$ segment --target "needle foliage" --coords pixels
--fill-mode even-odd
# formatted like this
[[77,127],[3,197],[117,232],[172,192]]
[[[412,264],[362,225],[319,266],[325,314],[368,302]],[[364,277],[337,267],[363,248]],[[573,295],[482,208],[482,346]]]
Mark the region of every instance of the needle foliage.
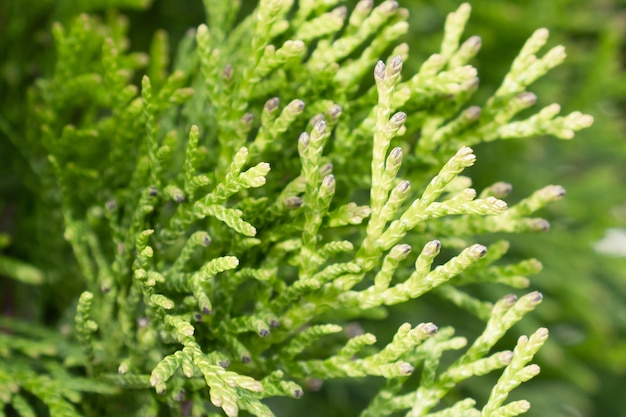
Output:
[[[29,218],[28,238],[31,254],[26,260],[2,254],[0,268],[7,277],[7,314],[0,320],[0,411],[7,415],[96,416],[267,416],[306,413],[306,397],[328,386],[348,390],[360,385],[372,395],[324,405],[330,414],[350,402],[350,416],[514,416],[527,412],[530,402],[508,398],[513,389],[540,373],[532,359],[548,337],[547,329],[539,326],[507,347],[501,338],[542,301],[542,294],[531,290],[498,298],[484,297],[477,287],[528,288],[530,276],[542,269],[539,260],[508,257],[509,243],[492,236],[547,231],[550,224],[536,212],[565,196],[564,187],[548,184],[511,205],[504,201],[513,186],[500,181],[475,190],[468,169],[478,162],[472,147],[498,140],[517,140],[547,135],[566,140],[593,123],[592,117],[576,111],[562,114],[558,103],[534,108],[537,98],[528,87],[566,59],[563,46],[547,47],[549,30],[538,28],[522,46],[497,90],[477,104],[478,73],[472,62],[481,48],[481,38],[463,33],[472,8],[465,3],[447,15],[440,47],[413,71],[405,69],[411,46],[400,41],[409,29],[409,12],[394,1],[360,1],[351,9],[335,1],[262,0],[250,11],[238,1],[204,1],[206,22],[186,32],[172,52],[166,31],[156,31],[146,52],[133,51],[128,40],[129,23],[115,8],[146,7],[145,2],[99,2],[58,8],[52,31],[50,66],[26,92],[26,129],[12,130],[15,111],[8,108],[1,127],[19,156],[14,162],[33,192],[16,207]],[[467,329],[438,324],[440,306],[467,314]],[[484,383],[481,375],[498,374],[485,398],[473,398],[458,387]],[[423,317],[395,323],[399,306],[431,306]],[[382,321],[392,328],[375,335],[370,324]]]

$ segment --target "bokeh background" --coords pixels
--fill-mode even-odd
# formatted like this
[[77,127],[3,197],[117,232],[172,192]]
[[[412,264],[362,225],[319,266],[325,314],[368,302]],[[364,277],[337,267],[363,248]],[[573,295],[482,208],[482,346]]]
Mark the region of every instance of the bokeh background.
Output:
[[[561,184],[568,190],[567,198],[541,214],[552,222],[549,234],[504,237],[512,242],[511,256],[518,259],[533,257],[542,260],[545,270],[532,278],[531,289],[541,290],[545,297],[542,306],[515,328],[507,342],[510,346],[518,334],[528,334],[541,325],[549,328],[552,336],[536,360],[542,367],[542,375],[516,390],[515,397],[529,399],[533,406],[528,416],[626,416],[626,132],[624,127],[626,98],[626,1],[611,0],[474,0],[466,36],[480,35],[484,46],[473,64],[479,68],[481,87],[474,100],[479,105],[496,90],[518,50],[535,29],[546,26],[551,32],[549,46],[563,44],[569,53],[566,63],[529,88],[538,96],[537,108],[555,102],[561,103],[565,114],[576,109],[595,116],[594,126],[577,134],[572,142],[543,137],[524,141],[503,141],[475,147],[479,164],[469,172],[478,190],[496,181],[509,181],[515,188],[508,201],[513,202],[548,184]],[[26,112],[29,86],[52,70],[54,51],[50,29],[54,21],[66,22],[81,12],[111,13],[111,5],[123,4],[119,9],[129,17],[131,50],[148,51],[151,38],[158,28],[169,31],[171,52],[175,53],[177,40],[190,28],[204,21],[202,1],[157,0],[153,1],[4,0],[0,2],[0,226],[2,254],[32,263],[50,275],[68,273],[68,259],[51,258],[45,248],[59,243],[51,231],[62,231],[61,219],[51,219],[43,230],[41,207],[34,204],[42,187],[35,174],[38,162],[26,159],[21,142],[27,128]],[[407,72],[415,71],[427,56],[437,51],[446,14],[456,9],[461,2],[450,0],[399,0],[400,5],[409,9],[411,30],[404,40],[410,45],[411,57],[404,67]],[[354,416],[375,389],[377,380],[358,385],[328,383],[318,393],[304,398],[297,408],[308,410],[306,415]],[[437,308],[437,318],[427,317],[432,307],[392,308],[388,323],[364,323],[365,328],[379,335],[397,328],[396,323],[433,320],[442,325],[451,325],[470,336],[479,326],[459,310]],[[48,300],[49,305],[28,305],[30,288],[0,278],[3,313],[32,314],[68,300]],[[495,376],[488,376],[461,387],[462,393],[480,399],[486,396]],[[297,415],[287,400],[279,403],[281,416]],[[484,289],[484,297],[497,298],[503,289]],[[253,8],[256,2],[243,0],[242,13]]]

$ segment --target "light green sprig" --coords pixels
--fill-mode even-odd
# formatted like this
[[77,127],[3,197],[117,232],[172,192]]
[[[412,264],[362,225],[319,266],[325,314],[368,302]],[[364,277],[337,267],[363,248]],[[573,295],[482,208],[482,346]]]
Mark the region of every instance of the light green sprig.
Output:
[[334,241],[326,244],[319,249],[319,256],[326,259],[332,256],[344,252],[351,252],[354,248],[352,243],[348,241]]
[[252,154],[262,154],[269,149],[275,150],[277,146],[276,142],[280,134],[284,133],[292,125],[299,115],[303,113],[305,106],[304,101],[297,99],[292,100],[282,111],[278,117],[275,117],[279,106],[280,101],[276,96],[266,102],[263,111],[261,121],[261,127],[252,145],[251,150]]
[[89,373],[93,372],[93,369],[91,365],[94,355],[92,343],[93,343],[93,335],[98,329],[98,325],[91,317],[91,310],[93,299],[94,298],[92,293],[84,291],[79,298],[76,310],[75,320],[76,334],[78,339],[83,346],[83,350],[88,358],[88,362],[90,365],[88,369]]
[[356,225],[360,224],[371,215],[371,209],[367,206],[358,206],[355,202],[351,202],[337,208],[337,209],[328,213],[328,223],[329,227],[336,227],[350,225]]
[[250,377],[244,376],[233,372],[227,371],[222,367],[214,363],[206,356],[197,350],[193,351],[193,361],[203,375],[206,382],[210,389],[210,399],[212,404],[223,409],[227,416],[232,417],[237,417],[239,410],[242,401],[247,400],[252,403],[259,404],[257,407],[263,407],[259,401],[251,394],[255,392],[263,392],[263,385],[259,382]]
[[379,237],[379,247],[386,249],[394,245],[419,223],[429,217],[429,214],[436,218],[438,214],[445,215],[443,212],[437,213],[434,209],[432,213],[426,213],[429,206],[443,193],[450,182],[464,169],[472,165],[475,161],[475,157],[471,148],[463,147],[448,162],[435,178],[433,178],[422,194],[421,198],[414,201],[398,220],[392,222],[385,232]]
[[431,323],[423,324],[413,329],[408,323],[401,326],[391,342],[380,352],[363,358],[354,358],[347,362],[345,356],[350,353],[356,353],[362,347],[376,340],[371,336],[364,335],[353,338],[353,342],[348,345],[345,351],[340,351],[338,355],[325,360],[318,360],[298,361],[292,371],[296,374],[303,373],[314,376],[322,376],[334,378],[349,376],[353,377],[370,375],[381,376],[388,378],[396,378],[412,374],[413,367],[407,362],[398,359],[405,353],[419,344],[437,332],[437,328]]
[[475,245],[464,250],[461,254],[442,265],[429,272],[428,268],[439,248],[438,242],[426,246],[418,259],[415,272],[404,282],[380,292],[370,291],[364,291],[357,293],[346,293],[346,298],[356,298],[361,308],[371,308],[382,304],[391,305],[406,301],[412,298],[416,298],[456,276],[486,254],[487,250],[483,245]]
[[329,206],[335,191],[335,179],[331,173],[320,180],[321,174],[319,166],[324,145],[330,135],[330,132],[325,121],[321,120],[315,124],[310,135],[304,132],[299,138],[298,148],[302,164],[302,176],[305,180],[304,211],[305,219],[302,234],[302,243],[299,260],[301,266],[300,279],[307,279],[314,270],[315,265],[312,261],[317,243],[317,233],[322,223],[323,216],[328,212]]
[[365,333],[363,334],[357,335],[349,339],[347,343],[336,353],[338,357],[342,356],[346,358],[346,360],[352,360],[354,356],[363,350],[366,346],[370,346],[375,344],[377,340],[373,334],[369,333]]
[[512,359],[495,386],[492,390],[488,402],[482,410],[482,416],[510,415],[512,416],[524,413],[528,408],[528,402],[515,402],[506,406],[504,410],[498,411],[510,392],[521,383],[529,380],[538,374],[540,370],[537,365],[526,365],[543,345],[547,339],[548,335],[548,330],[544,328],[540,328],[534,334],[529,337],[525,336],[520,337],[513,353]]
[[305,36],[296,36],[297,40],[287,40],[278,50],[271,44],[266,47],[258,65],[255,70],[255,76],[249,81],[254,82],[258,82],[264,77],[277,68],[293,63],[297,63],[303,57],[306,52],[306,46],[304,42],[310,40]]
[[[452,57],[459,49],[460,40],[470,15],[471,8],[468,3],[462,3],[456,11],[448,14],[444,28],[444,38],[441,45],[440,55],[442,58],[442,62],[449,62]],[[456,67],[451,65],[451,68]]]
[[305,22],[298,29],[295,34],[295,38],[308,42],[315,39],[333,35],[343,27],[347,12],[346,7],[342,6],[343,7],[338,7],[329,12],[323,14]]
[[198,248],[207,247],[211,244],[211,239],[208,233],[204,231],[197,231],[190,236],[186,241],[179,255],[171,267],[166,274],[176,275],[182,272],[183,268],[189,261]]
[[209,184],[209,179],[204,175],[196,175],[197,156],[197,152],[199,136],[199,130],[197,126],[193,125],[190,129],[185,156],[185,160],[183,168],[184,184],[183,188],[188,198],[192,198],[195,191],[199,188]]
[[260,381],[263,386],[263,393],[266,397],[279,396],[290,396],[294,398],[300,398],[303,394],[303,389],[297,384],[291,381],[284,381],[284,371],[277,370],[271,373],[262,380]]
[[[302,23],[313,16],[316,16],[323,13],[327,10],[337,5],[341,0],[329,0],[322,2],[317,1],[313,0],[304,0],[300,2],[297,12],[292,22],[292,23],[297,25]],[[286,1],[287,4],[291,5],[292,1]]]
[[45,275],[41,270],[32,265],[7,256],[0,255],[0,274],[10,277],[25,284],[36,285],[42,284],[45,280]]
[[160,167],[158,163],[157,152],[158,145],[156,136],[157,132],[155,117],[155,111],[153,101],[152,89],[149,77],[145,76],[142,79],[142,88],[143,108],[146,130],[146,145],[148,161],[150,165],[149,171],[150,175],[149,179],[150,185],[159,188],[161,184],[160,171]]
[[526,87],[545,74],[552,68],[562,63],[566,56],[563,46],[556,46],[546,53],[543,57],[539,58],[535,55],[547,42],[549,36],[549,32],[545,27],[534,32],[522,48],[516,59],[514,60],[510,71],[506,76],[502,84],[493,96],[495,98],[517,94],[523,91]]
[[301,353],[310,346],[325,335],[334,334],[342,331],[342,327],[337,325],[329,324],[323,325],[316,325],[307,328],[293,338],[283,350],[281,355],[284,360],[290,359]]
[[385,257],[381,268],[374,278],[374,287],[372,287],[372,291],[380,292],[386,290],[389,286],[394,274],[398,267],[400,262],[406,258],[411,251],[411,247],[407,244],[401,244],[393,247]]
[[[363,44],[366,39],[379,30],[392,18],[397,14],[398,6],[396,2],[387,0],[372,10],[372,6],[371,2],[363,2],[357,7],[348,20],[348,25],[346,29],[346,34],[333,42],[327,42],[316,49],[308,62],[311,71],[318,71],[323,68],[338,62],[350,54],[359,46]],[[343,13],[342,20],[345,19],[346,12],[343,8]],[[339,9],[337,13],[342,12]]]
[[508,216],[517,217],[527,216],[534,213],[549,204],[562,199],[565,195],[566,191],[563,187],[556,185],[549,185],[535,192],[530,196],[524,199],[511,208],[507,213]]
[[428,414],[429,417],[480,417],[480,413],[477,409],[473,408],[476,403],[473,399],[468,398],[457,402],[452,406],[443,410],[433,413]]
[[542,295],[537,292],[533,292],[522,297],[518,300],[516,296],[506,296],[499,300],[493,307],[492,314],[482,335],[478,337],[466,353],[460,363],[466,363],[478,359],[488,352],[503,335],[509,329],[516,323],[523,318],[523,316],[534,309],[542,300]]

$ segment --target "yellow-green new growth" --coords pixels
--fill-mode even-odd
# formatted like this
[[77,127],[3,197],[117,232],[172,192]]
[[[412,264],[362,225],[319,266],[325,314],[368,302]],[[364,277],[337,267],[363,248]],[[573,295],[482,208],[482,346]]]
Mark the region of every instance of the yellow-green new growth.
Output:
[[[11,401],[11,411],[33,415],[27,391],[48,407],[50,415],[133,413],[147,415],[273,416],[267,397],[309,395],[308,383],[335,378],[377,377],[383,387],[369,404],[359,403],[363,417],[380,417],[397,413],[413,416],[514,416],[529,409],[527,401],[505,402],[513,388],[537,374],[539,367],[528,364],[548,336],[544,328],[519,341],[514,351],[492,351],[508,331],[542,301],[538,292],[493,302],[474,287],[500,284],[522,289],[542,266],[537,260],[507,260],[508,243],[500,241],[484,247],[481,233],[548,230],[547,221],[529,216],[565,195],[561,186],[549,186],[510,206],[504,201],[512,186],[500,182],[477,192],[465,170],[477,162],[471,144],[547,133],[565,139],[592,123],[592,117],[575,112],[559,117],[559,105],[551,105],[520,121],[518,114],[531,111],[538,98],[526,88],[565,58],[562,46],[537,57],[549,34],[539,29],[525,45],[499,89],[481,108],[472,97],[479,87],[478,73],[471,63],[482,45],[479,37],[462,35],[472,9],[465,3],[447,17],[440,51],[412,70],[409,45],[396,42],[408,29],[408,12],[395,1],[360,0],[352,12],[338,1],[261,0],[247,17],[240,16],[242,1],[204,1],[208,22],[184,36],[170,69],[167,38],[163,31],[155,34],[148,68],[143,57],[126,53],[125,24],[110,13],[98,20],[82,15],[71,25],[54,27],[59,57],[55,73],[34,88],[33,127],[43,153],[32,161],[49,161],[51,167],[37,171],[41,184],[57,184],[45,192],[59,200],[58,218],[77,261],[81,287],[75,299],[74,330],[55,350],[18,326],[6,327],[15,339],[0,350],[3,356],[16,357],[16,364],[0,365],[0,403]],[[484,331],[475,338],[455,336],[455,329],[428,322],[444,319],[428,292],[484,321]],[[452,392],[460,382],[505,368],[482,411],[471,397],[455,402]],[[415,301],[427,307],[404,320],[393,336],[359,327],[396,311],[385,307]],[[88,388],[109,398],[79,397],[76,389],[60,389],[76,370],[90,383],[106,383]],[[49,363],[69,365],[62,373]],[[35,356],[48,355],[41,367]],[[131,81],[141,78],[141,92]],[[47,381],[62,374],[56,385]]]

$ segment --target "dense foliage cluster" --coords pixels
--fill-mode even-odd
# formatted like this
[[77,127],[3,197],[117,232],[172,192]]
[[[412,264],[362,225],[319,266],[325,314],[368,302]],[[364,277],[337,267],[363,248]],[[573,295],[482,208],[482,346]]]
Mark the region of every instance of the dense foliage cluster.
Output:
[[[334,1],[263,0],[248,16],[239,16],[239,2],[204,2],[208,21],[184,36],[171,63],[167,33],[156,32],[148,55],[129,50],[127,20],[112,10],[102,15],[83,14],[54,26],[55,70],[28,91],[28,125],[23,137],[13,139],[41,193],[36,198],[32,240],[41,244],[31,263],[50,266],[46,271],[10,257],[1,258],[3,272],[21,283],[61,288],[46,310],[2,319],[0,381],[4,413],[66,415],[281,415],[281,406],[270,410],[268,397],[304,397],[328,381],[376,377],[377,394],[359,409],[362,416],[383,416],[400,412],[409,416],[515,416],[529,410],[526,400],[507,401],[510,391],[540,372],[530,361],[548,337],[546,328],[534,329],[509,351],[495,344],[543,299],[539,292],[487,300],[471,289],[479,284],[527,288],[528,276],[542,269],[537,259],[507,259],[508,241],[497,240],[487,246],[478,243],[496,233],[543,232],[550,224],[534,213],[565,195],[562,186],[549,185],[508,207],[505,200],[512,186],[499,181],[477,192],[463,172],[477,161],[471,146],[491,141],[551,135],[565,140],[592,124],[592,118],[577,111],[562,116],[557,103],[529,112],[538,98],[526,88],[565,59],[561,45],[542,53],[549,31],[540,28],[524,44],[499,88],[480,106],[473,103],[478,86],[477,70],[469,64],[482,46],[479,36],[462,37],[471,8],[465,3],[448,16],[439,52],[426,59],[414,74],[402,69],[409,56],[409,45],[398,40],[409,30],[407,10],[390,0],[377,4],[363,0],[350,10]],[[362,327],[369,321],[385,319],[395,304],[421,303],[430,293],[485,324],[469,341],[464,330],[438,326],[436,310],[421,323],[401,323],[388,338],[378,338]],[[454,391],[463,381],[501,369],[499,378],[483,403]]]

